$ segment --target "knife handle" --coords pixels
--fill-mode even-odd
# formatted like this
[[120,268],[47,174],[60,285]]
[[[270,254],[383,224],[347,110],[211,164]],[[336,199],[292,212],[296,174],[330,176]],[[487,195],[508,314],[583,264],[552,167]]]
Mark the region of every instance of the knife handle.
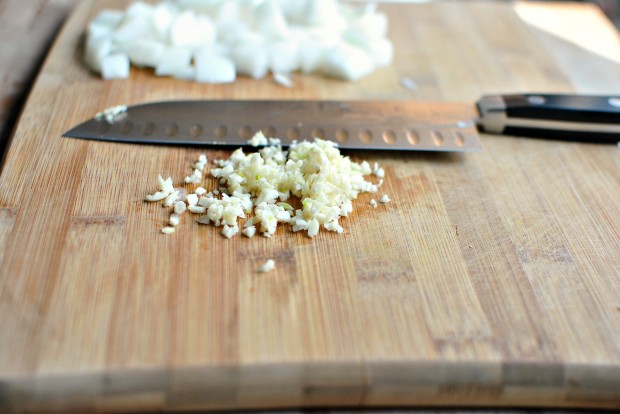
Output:
[[598,96],[550,94],[517,94],[515,95],[495,95],[483,96],[477,103],[480,114],[479,124],[483,131],[491,133],[542,138],[604,143],[613,143],[620,142],[620,96]]

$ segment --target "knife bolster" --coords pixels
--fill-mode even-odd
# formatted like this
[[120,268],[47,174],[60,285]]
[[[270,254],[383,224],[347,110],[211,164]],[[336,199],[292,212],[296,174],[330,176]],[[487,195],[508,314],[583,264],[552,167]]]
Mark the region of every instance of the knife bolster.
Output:
[[507,122],[506,109],[506,105],[502,96],[496,95],[490,95],[484,96],[477,102],[477,104],[480,115],[478,122],[479,125],[483,131],[496,134],[501,134],[504,130]]

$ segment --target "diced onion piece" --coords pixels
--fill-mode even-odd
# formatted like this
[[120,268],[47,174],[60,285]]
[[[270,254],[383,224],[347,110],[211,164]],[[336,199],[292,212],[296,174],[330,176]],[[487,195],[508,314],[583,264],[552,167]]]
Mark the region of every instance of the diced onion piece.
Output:
[[[122,21],[114,32],[113,38],[116,44],[121,47],[139,39],[150,39],[154,33],[151,22],[152,12],[152,6],[146,5],[143,3],[134,3],[127,11]],[[141,8],[141,4],[145,6],[145,8]]]
[[366,49],[374,59],[375,63],[377,67],[381,67],[389,65],[393,61],[394,48],[392,43],[387,39],[379,39],[370,41],[366,46]]
[[278,40],[273,42],[268,46],[269,62],[270,68],[272,72],[276,72],[289,73],[298,70],[300,66],[299,62],[298,43],[293,40]]
[[113,28],[106,25],[99,24],[92,22],[87,29],[87,38],[90,40],[94,40],[105,37],[110,37],[110,41],[113,34]]
[[233,49],[232,54],[236,69],[238,73],[249,76],[255,79],[263,78],[269,70],[269,59],[267,54],[262,44],[245,43],[237,46]]
[[175,228],[173,227],[168,227],[170,226],[162,228],[162,233],[166,234],[170,234],[175,232]]
[[86,63],[92,70],[100,72],[103,70],[103,61],[112,53],[113,43],[111,36],[101,36],[99,37],[90,37],[87,39],[85,51],[85,59]]
[[310,25],[319,26],[325,28],[329,28],[333,30],[342,30],[346,24],[344,18],[340,13],[337,0],[307,0],[306,13],[306,22]]
[[191,47],[197,47],[206,44],[210,44],[214,42],[216,37],[215,29],[209,17],[202,15],[198,16],[189,9],[177,15],[171,23],[169,35],[169,42],[172,46]]
[[375,69],[375,62],[370,54],[358,47],[346,43],[342,43],[329,52],[326,57],[323,68],[324,72],[328,75],[334,77],[352,81],[367,75]]
[[269,39],[286,39],[289,35],[288,25],[285,17],[279,5],[277,0],[265,0],[256,7],[255,15],[258,31]]
[[273,259],[269,259],[259,268],[257,270],[258,273],[265,273],[270,271],[274,269],[275,267],[275,262]]
[[133,63],[140,66],[155,67],[161,60],[165,50],[166,49],[164,45],[156,41],[145,39],[139,39],[126,44],[123,49]]
[[157,61],[155,72],[158,76],[170,76],[178,74],[191,67],[192,51],[188,48],[181,47],[177,48],[168,47],[162,52],[158,62]]
[[195,61],[196,69],[195,80],[199,82],[210,83],[225,83],[234,82],[236,78],[235,63],[229,58],[207,53],[202,53],[195,56]]
[[303,73],[312,73],[321,71],[323,67],[326,57],[331,47],[316,41],[307,41],[300,46],[299,53],[299,58],[300,68]]
[[131,4],[127,9],[125,17],[128,19],[143,19],[149,17],[151,17],[154,10],[154,6],[149,4],[142,1],[138,1]]
[[291,79],[290,74],[277,72],[273,72],[273,78],[276,83],[287,88],[291,88],[293,87],[293,83]]
[[117,53],[106,56],[101,63],[101,69],[102,77],[107,80],[114,79],[123,79],[129,77],[130,67],[130,63],[129,58],[126,54]]
[[152,15],[152,25],[154,30],[157,34],[160,39],[166,39],[168,35],[170,28],[175,17],[178,13],[178,7],[173,3],[167,2],[163,2],[156,5],[154,8]]
[[196,71],[194,66],[188,65],[189,66],[181,67],[177,68],[172,71],[171,76],[177,79],[183,80],[192,81],[195,79],[195,75]]
[[101,10],[95,17],[91,23],[94,24],[108,27],[112,29],[117,27],[122,21],[124,16],[124,12],[117,10]]

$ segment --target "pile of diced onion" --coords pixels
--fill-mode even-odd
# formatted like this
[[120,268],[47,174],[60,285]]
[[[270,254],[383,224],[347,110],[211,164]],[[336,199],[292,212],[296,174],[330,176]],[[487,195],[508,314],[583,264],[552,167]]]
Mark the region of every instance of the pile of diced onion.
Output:
[[[220,188],[208,192],[203,186],[207,158],[202,154],[195,164],[193,173],[185,178],[185,186],[198,186],[192,191],[182,187],[175,189],[172,178],[165,179],[158,177],[159,192],[146,196],[146,201],[161,201],[173,210],[169,218],[169,224],[161,230],[166,234],[173,233],[183,214],[189,212],[199,215],[196,222],[222,227],[222,234],[228,238],[240,233],[251,238],[258,232],[269,238],[274,234],[279,223],[291,224],[293,232],[305,230],[310,238],[316,236],[321,228],[342,234],[343,230],[339,220],[353,212],[352,202],[362,192],[376,193],[383,182],[384,171],[376,163],[373,169],[366,160],[358,164],[341,155],[335,143],[317,138],[312,142],[293,143],[287,151],[283,150],[278,139],[266,138],[260,131],[250,142],[254,145],[264,146],[259,151],[246,154],[241,147],[233,152],[228,160],[215,160],[215,166],[209,173],[218,180]],[[301,202],[301,208],[296,209],[288,202],[293,196]],[[379,179],[376,185],[363,177],[371,174]],[[391,200],[384,194],[379,203],[386,203]],[[242,229],[240,222],[244,218]]]
[[125,10],[101,10],[88,26],[85,53],[86,64],[107,79],[129,77],[130,65],[153,68],[156,75],[210,83],[233,82],[238,74],[258,79],[271,72],[277,82],[290,86],[289,74],[293,72],[316,73],[347,80],[356,80],[391,62],[394,47],[387,37],[388,22],[386,16],[373,5],[354,7],[335,0],[177,0],[162,2],[154,5],[141,2],[134,3]]

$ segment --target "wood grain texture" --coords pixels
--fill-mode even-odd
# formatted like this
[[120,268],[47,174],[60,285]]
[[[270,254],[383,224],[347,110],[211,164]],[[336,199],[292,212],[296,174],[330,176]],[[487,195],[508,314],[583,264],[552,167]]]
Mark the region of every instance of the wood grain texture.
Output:
[[[61,33],[35,85],[12,141],[0,183],[0,408],[6,411],[68,411],[161,410],[319,406],[446,405],[589,407],[619,408],[620,400],[620,205],[620,152],[616,147],[501,137],[483,136],[484,153],[470,155],[353,153],[352,157],[381,163],[386,170],[385,190],[394,202],[376,210],[367,204],[371,196],[361,196],[341,235],[321,233],[313,240],[282,227],[274,238],[224,239],[213,227],[199,226],[186,217],[173,236],[159,234],[168,214],[161,206],[142,202],[160,172],[182,180],[200,149],[121,145],[60,138],[61,133],[110,105],[168,99],[207,98],[247,99],[252,98],[416,99],[471,102],[484,93],[524,91],[620,93],[619,49],[617,32],[609,33],[605,56],[527,23],[509,5],[479,2],[381,6],[390,14],[391,36],[397,45],[395,63],[354,84],[296,74],[294,89],[285,89],[269,81],[242,79],[231,85],[202,85],[153,77],[149,71],[133,70],[129,80],[103,82],[80,64],[79,43],[86,23],[101,7],[127,4],[121,1],[85,1],[78,8]],[[276,270],[266,276],[254,272],[266,258],[276,259]],[[584,25],[605,22],[596,11],[588,12]],[[399,85],[406,76],[418,86],[412,91]],[[470,106],[464,104],[452,113],[472,114]],[[224,151],[208,150],[210,159],[227,155]],[[572,66],[561,59],[578,59],[584,65]]]

